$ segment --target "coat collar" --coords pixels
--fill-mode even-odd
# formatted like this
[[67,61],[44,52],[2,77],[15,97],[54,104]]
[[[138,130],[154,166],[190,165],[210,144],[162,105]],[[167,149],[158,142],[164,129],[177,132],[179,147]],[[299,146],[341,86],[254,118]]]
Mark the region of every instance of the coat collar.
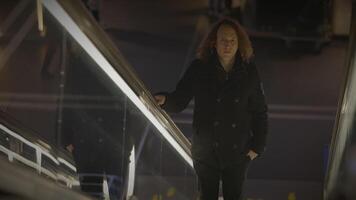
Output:
[[242,60],[241,56],[237,56],[233,67],[229,73],[228,72],[229,77],[229,81],[228,84],[224,84],[222,88],[219,86],[221,86],[218,80],[219,73],[226,73],[221,64],[216,54],[214,54],[216,55],[211,57],[209,62],[210,70],[208,71],[211,71],[215,81],[212,82],[212,86],[214,91],[218,92],[218,96],[222,97],[226,95],[231,92],[236,94],[233,96],[240,96],[243,92],[247,86],[248,79],[247,72],[247,67],[248,65]]
[[[244,62],[240,54],[238,53],[236,56],[235,62],[231,70],[231,71],[227,72],[233,76],[238,75],[245,75],[243,74],[247,73],[247,63]],[[215,53],[210,59],[211,66],[215,69],[219,71],[224,72],[226,73],[218,58],[217,54]]]
[[[238,53],[236,57],[235,62],[232,68],[228,73],[229,75],[232,79],[241,77],[247,75],[247,68],[248,64],[245,62],[243,60],[239,53]],[[220,62],[216,53],[210,58],[210,62],[211,68],[212,70],[217,72],[217,73],[221,72],[222,73],[226,73],[226,72]]]

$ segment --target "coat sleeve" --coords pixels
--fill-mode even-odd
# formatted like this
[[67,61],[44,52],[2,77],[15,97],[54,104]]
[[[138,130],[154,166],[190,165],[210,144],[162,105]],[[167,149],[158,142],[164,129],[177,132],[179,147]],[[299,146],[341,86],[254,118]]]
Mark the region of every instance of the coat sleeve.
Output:
[[193,97],[193,83],[196,76],[197,70],[197,68],[199,64],[197,60],[192,62],[192,63],[176,86],[175,90],[173,92],[169,93],[160,93],[165,95],[166,99],[165,104],[161,105],[163,109],[169,112],[177,113],[183,111],[187,106],[190,101]]
[[254,80],[254,86],[248,100],[248,109],[251,114],[252,118],[251,124],[252,138],[250,145],[250,149],[254,151],[260,155],[264,152],[266,143],[266,139],[268,130],[268,117],[267,112],[268,110],[263,89],[262,83],[255,65],[251,63],[250,70],[251,76]]

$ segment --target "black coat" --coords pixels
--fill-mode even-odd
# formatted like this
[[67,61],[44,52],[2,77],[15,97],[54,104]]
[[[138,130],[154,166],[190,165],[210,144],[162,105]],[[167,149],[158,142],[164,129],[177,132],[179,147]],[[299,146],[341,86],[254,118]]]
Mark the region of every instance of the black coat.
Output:
[[193,159],[203,161],[210,161],[213,154],[217,155],[219,160],[222,165],[240,161],[246,158],[247,151],[251,149],[261,155],[265,148],[267,129],[267,107],[264,94],[259,76],[254,62],[247,63],[243,62],[240,58],[236,59],[235,64],[230,72],[226,73],[217,58],[213,58],[208,62],[204,62],[200,60],[195,60],[187,70],[173,92],[166,94],[166,103],[161,107],[169,112],[179,112],[185,109],[192,98],[194,98],[195,103],[193,119],[193,134],[192,151]]

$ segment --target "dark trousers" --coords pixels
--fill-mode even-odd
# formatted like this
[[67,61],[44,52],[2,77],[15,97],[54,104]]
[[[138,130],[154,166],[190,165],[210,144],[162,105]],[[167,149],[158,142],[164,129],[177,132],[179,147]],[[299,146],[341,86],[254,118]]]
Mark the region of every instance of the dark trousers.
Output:
[[232,164],[222,168],[206,164],[202,162],[196,161],[194,163],[194,167],[199,180],[200,188],[200,193],[201,197],[200,200],[217,200],[219,195],[219,184],[222,179],[222,184],[223,194],[224,200],[242,200],[242,193],[243,183],[245,179],[249,162],[249,158],[245,157],[247,158],[241,162]]

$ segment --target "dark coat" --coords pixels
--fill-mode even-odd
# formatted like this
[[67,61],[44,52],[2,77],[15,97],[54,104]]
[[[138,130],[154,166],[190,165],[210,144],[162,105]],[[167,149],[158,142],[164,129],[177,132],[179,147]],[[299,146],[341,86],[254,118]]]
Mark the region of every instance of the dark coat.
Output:
[[192,149],[193,159],[203,161],[211,160],[212,155],[215,154],[222,165],[240,161],[246,158],[247,151],[251,149],[261,155],[265,148],[267,129],[267,107],[264,94],[259,76],[254,62],[247,63],[243,62],[240,58],[236,59],[235,65],[229,73],[226,73],[217,58],[213,58],[208,62],[204,62],[200,60],[195,60],[187,70],[173,92],[166,94],[166,103],[161,107],[169,112],[179,112],[185,109],[192,98],[194,98],[195,103],[193,119],[193,136]]

